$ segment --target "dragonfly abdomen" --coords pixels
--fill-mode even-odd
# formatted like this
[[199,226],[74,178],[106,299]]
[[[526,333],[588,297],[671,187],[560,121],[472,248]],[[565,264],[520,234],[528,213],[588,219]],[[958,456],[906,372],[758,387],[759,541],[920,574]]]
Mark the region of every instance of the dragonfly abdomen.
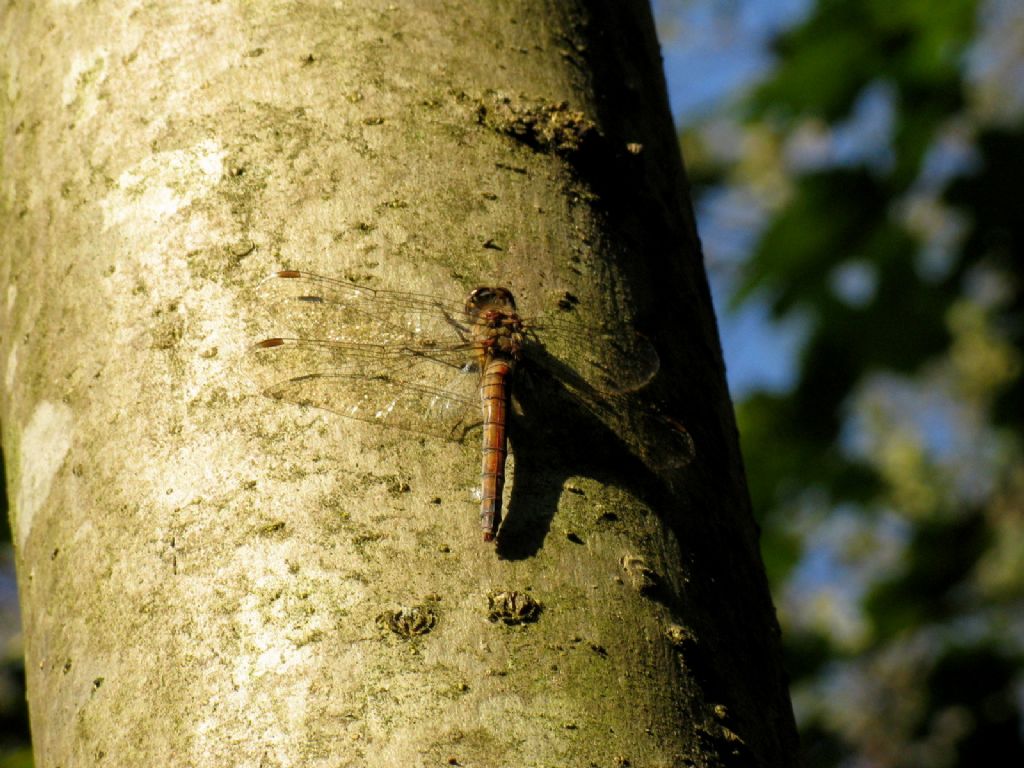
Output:
[[498,359],[488,362],[481,378],[480,388],[483,413],[483,437],[481,483],[481,508],[480,517],[484,541],[493,541],[501,521],[501,506],[505,475],[505,466],[507,455],[507,421],[509,397],[509,377],[512,371],[512,366],[509,361]]

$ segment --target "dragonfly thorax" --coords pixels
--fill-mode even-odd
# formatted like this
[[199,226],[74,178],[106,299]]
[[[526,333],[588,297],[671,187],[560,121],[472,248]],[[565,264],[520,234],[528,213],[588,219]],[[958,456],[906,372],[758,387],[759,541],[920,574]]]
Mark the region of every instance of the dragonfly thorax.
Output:
[[508,289],[499,287],[481,287],[472,291],[466,299],[466,311],[475,321],[475,332],[484,357],[492,359],[496,358],[511,361],[517,361],[521,358],[524,339],[524,325],[516,310],[514,297]]

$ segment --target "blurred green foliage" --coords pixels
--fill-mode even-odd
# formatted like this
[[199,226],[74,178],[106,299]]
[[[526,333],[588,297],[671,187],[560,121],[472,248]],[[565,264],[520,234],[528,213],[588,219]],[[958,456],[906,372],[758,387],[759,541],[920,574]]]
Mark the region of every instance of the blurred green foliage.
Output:
[[0,768],[31,768],[34,764],[31,748],[26,746],[7,752],[0,754]]
[[[1024,164],[1024,12],[1010,0],[818,0],[806,20],[774,42],[778,67],[739,104],[737,151],[715,151],[722,115],[683,133],[684,146],[698,198],[711,187],[743,188],[760,209],[761,226],[753,252],[734,269],[731,291],[735,307],[763,301],[779,321],[799,315],[809,326],[792,389],[745,393],[737,407],[751,492],[762,523],[765,561],[776,592],[807,765],[942,768],[985,764],[1024,765],[1024,394],[1022,384],[1024,213],[1020,198]],[[868,102],[876,105],[874,131],[856,118]]]

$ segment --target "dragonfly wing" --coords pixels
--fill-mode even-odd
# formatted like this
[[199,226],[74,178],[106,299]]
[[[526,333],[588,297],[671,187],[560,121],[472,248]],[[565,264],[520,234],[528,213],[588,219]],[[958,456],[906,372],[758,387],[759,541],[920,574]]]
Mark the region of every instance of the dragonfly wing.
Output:
[[694,441],[688,430],[676,420],[665,415],[649,409],[642,409],[631,417],[632,428],[639,437],[643,455],[653,465],[664,470],[677,470],[689,465],[697,455]]
[[655,377],[660,368],[660,360],[655,348],[648,338],[624,325],[612,326],[602,330],[567,320],[560,319],[549,322],[537,322],[531,329],[531,337],[543,348],[538,357],[560,380],[574,391],[583,405],[602,421],[615,426],[620,434],[635,437],[634,447],[651,464],[663,470],[677,470],[691,463],[696,454],[693,438],[685,427],[650,404],[645,405],[629,395],[642,389]]
[[660,359],[651,341],[630,327],[621,325],[600,329],[569,321],[539,321],[531,327],[531,337],[543,347],[544,352],[541,356],[560,379],[575,389],[591,389],[608,394],[623,394],[640,390],[652,380],[660,368]]
[[463,307],[419,294],[376,289],[341,280],[295,270],[282,270],[272,274],[261,282],[259,289],[262,300],[271,308],[275,318],[297,336],[345,341],[373,339],[383,344],[402,343],[411,344],[465,341],[469,338],[469,320]]
[[281,381],[264,389],[265,396],[307,406],[317,407],[353,419],[461,442],[467,433],[481,423],[480,401],[461,397],[448,390],[433,388],[397,379],[367,376],[355,373],[313,373]]
[[275,337],[263,340],[252,347],[250,352],[257,369],[268,369],[272,375],[281,372],[294,374],[333,368],[362,373],[368,376],[392,374],[396,369],[425,366],[425,376],[433,379],[450,374],[451,369],[462,369],[473,356],[474,348],[473,344],[432,345],[424,343],[396,344],[384,344],[338,341],[327,339]]
[[272,398],[323,409],[346,417],[429,435],[458,440],[481,419],[480,400],[475,394],[477,376],[465,366],[458,365],[456,356],[449,350],[434,357],[401,354],[401,350],[375,345],[274,338],[261,341],[250,350],[247,368],[262,394]]

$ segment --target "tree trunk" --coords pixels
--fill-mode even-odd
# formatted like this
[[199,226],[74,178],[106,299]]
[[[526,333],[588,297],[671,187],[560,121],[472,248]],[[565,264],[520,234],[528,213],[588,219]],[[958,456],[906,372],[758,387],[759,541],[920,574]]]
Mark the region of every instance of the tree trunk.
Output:
[[[773,614],[757,549],[712,312],[667,105],[650,13],[644,2],[353,2],[341,3],[176,2],[12,4],[3,13],[6,97],[3,110],[3,430],[23,614],[32,727],[37,766],[572,766],[793,765],[795,738]],[[661,359],[660,373],[643,391],[609,405],[559,389],[554,379],[524,370],[512,435],[507,517],[497,545],[481,543],[473,492],[480,463],[479,437],[460,443],[426,439],[258,396],[245,376],[247,345],[277,330],[259,305],[259,278],[284,266],[460,301],[476,285],[509,286],[523,314],[577,315],[584,321],[627,319],[649,337]],[[662,456],[682,424],[693,438],[694,456]]]

